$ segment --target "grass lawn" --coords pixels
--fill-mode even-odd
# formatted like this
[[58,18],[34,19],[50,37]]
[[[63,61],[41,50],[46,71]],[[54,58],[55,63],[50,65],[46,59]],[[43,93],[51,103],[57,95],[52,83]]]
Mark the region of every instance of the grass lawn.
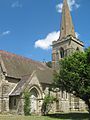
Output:
[[65,113],[67,114],[63,113],[65,114],[61,113],[63,114],[52,114],[48,116],[21,116],[7,115],[0,115],[0,120],[90,120],[90,117],[88,113]]
[[56,119],[54,118],[47,117],[41,116],[0,116],[0,120],[59,120],[57,117]]

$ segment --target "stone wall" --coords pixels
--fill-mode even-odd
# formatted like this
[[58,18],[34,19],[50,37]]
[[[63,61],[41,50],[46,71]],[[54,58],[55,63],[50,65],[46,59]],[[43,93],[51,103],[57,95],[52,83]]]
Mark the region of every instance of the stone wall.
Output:
[[[79,99],[79,105],[78,107],[74,106],[78,104],[76,103],[74,103],[78,101],[77,100],[73,95],[71,95],[64,91],[52,92],[54,91],[49,91],[49,85],[45,84],[40,84],[36,74],[35,74],[29,82],[28,80],[28,83],[26,87],[27,88],[29,89],[29,92],[34,91],[32,90],[36,89],[37,96],[36,100],[37,98],[37,109],[36,114],[41,114],[41,110],[44,97],[48,94],[51,93],[49,94],[57,98],[57,99],[54,103],[53,101],[51,112],[55,113],[56,112],[67,112],[79,110],[80,111],[85,111],[85,107],[86,107],[83,101]],[[17,79],[6,77],[5,76],[1,71],[0,74],[0,112],[9,112],[15,114],[24,114],[23,107],[24,109],[24,97],[22,93],[20,96],[10,96],[11,92],[13,91],[17,84],[18,84],[19,80]]]
[[1,66],[0,67],[0,112],[9,112],[9,96],[12,91],[18,82],[19,81],[15,81],[15,79],[11,78],[13,79],[9,78],[5,77],[5,76],[2,71]]

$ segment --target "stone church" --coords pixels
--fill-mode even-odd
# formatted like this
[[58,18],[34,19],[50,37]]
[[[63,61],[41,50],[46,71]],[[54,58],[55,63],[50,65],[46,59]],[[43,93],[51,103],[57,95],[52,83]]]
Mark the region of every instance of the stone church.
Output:
[[53,103],[51,112],[52,111],[55,112],[60,112],[79,111],[83,111],[85,110],[85,106],[83,101],[78,98],[74,97],[73,95],[69,94],[64,91],[55,92],[49,91],[49,87],[50,87],[53,81],[53,70],[57,70],[58,68],[58,62],[59,60],[64,58],[64,56],[67,56],[71,54],[76,50],[83,51],[83,42],[76,38],[73,24],[69,9],[67,2],[67,0],[64,0],[63,4],[62,15],[61,26],[60,31],[60,36],[58,40],[53,42],[52,45],[52,65],[53,65],[52,69],[47,67],[44,63],[39,62],[31,60],[31,59],[20,56],[4,51],[0,51],[0,112],[12,113],[19,114],[24,114],[23,108],[24,106],[24,96],[23,94],[26,88],[30,93],[30,99],[31,103],[30,107],[31,109],[31,113],[41,114],[41,111],[43,100],[46,94],[48,94],[48,92],[58,98],[58,100],[57,101]]

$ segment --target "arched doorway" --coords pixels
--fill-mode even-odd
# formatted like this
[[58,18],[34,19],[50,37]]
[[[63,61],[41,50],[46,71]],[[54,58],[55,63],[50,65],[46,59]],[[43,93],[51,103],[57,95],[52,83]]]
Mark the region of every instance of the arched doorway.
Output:
[[35,113],[37,110],[37,105],[38,93],[36,89],[34,87],[30,92],[30,98],[31,104],[30,102],[31,109],[31,113]]
[[30,91],[30,103],[31,113],[38,113],[39,111],[39,105],[40,107],[38,100],[39,102],[39,100],[41,97],[40,90],[36,87],[32,87]]

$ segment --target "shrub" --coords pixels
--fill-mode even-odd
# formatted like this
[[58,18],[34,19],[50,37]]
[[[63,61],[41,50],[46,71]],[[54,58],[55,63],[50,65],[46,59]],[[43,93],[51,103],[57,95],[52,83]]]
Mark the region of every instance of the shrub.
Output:
[[51,104],[52,106],[53,101],[55,101],[55,98],[53,96],[47,95],[44,97],[44,101],[43,102],[41,111],[42,115],[47,115],[51,109]]
[[30,93],[26,90],[24,93],[24,114],[27,115],[25,116],[30,115]]

